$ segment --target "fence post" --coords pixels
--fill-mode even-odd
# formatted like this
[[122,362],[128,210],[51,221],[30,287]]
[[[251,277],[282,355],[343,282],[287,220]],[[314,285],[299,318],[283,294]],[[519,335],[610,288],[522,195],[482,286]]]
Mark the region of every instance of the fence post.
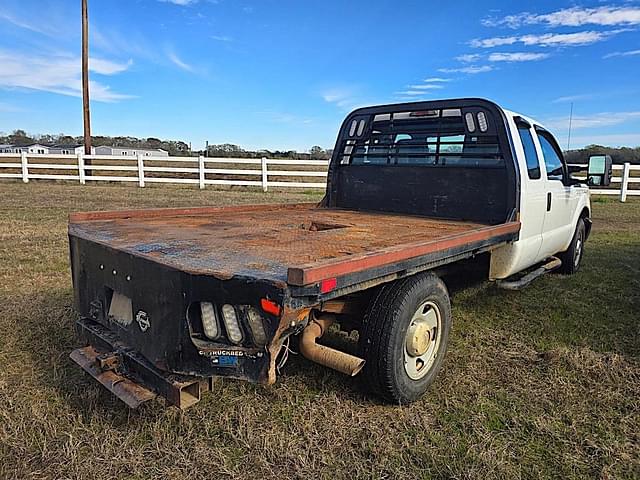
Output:
[[626,202],[629,181],[630,171],[630,163],[626,161],[623,165],[623,169],[621,181],[620,194],[620,202]]
[[143,156],[140,154],[137,155],[138,173],[138,179],[139,187],[144,187],[145,185],[144,169],[144,165]]
[[78,172],[80,184],[84,185],[86,183],[85,172],[85,168],[84,155],[81,151],[77,155]]
[[268,188],[268,178],[267,163],[267,159],[263,156],[261,160],[262,183],[262,188],[264,192],[267,192]]
[[21,156],[22,179],[24,183],[28,183],[29,182],[28,169],[28,163],[27,152],[23,151],[22,150],[21,155]]
[[205,167],[204,156],[200,155],[198,159],[199,179],[199,188],[204,190],[205,186]]

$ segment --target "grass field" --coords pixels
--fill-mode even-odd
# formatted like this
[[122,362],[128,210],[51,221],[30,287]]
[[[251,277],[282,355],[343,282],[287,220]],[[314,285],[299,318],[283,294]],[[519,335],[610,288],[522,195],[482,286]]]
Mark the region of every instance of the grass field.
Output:
[[242,478],[358,479],[363,478],[602,478],[640,478],[640,202],[597,199],[594,203],[594,232],[587,245],[583,269],[576,277],[546,276],[522,292],[501,291],[488,284],[460,291],[453,298],[454,321],[450,346],[443,371],[424,400],[404,408],[383,405],[363,394],[355,382],[294,356],[276,385],[267,387],[222,380],[199,404],[185,412],[165,408],[159,400],[132,412],[70,362],[67,354],[78,345],[73,334],[74,311],[67,255],[66,216],[70,211],[129,207],[211,205],[320,199],[317,193],[294,194],[114,186],[0,183],[0,477],[45,479]]

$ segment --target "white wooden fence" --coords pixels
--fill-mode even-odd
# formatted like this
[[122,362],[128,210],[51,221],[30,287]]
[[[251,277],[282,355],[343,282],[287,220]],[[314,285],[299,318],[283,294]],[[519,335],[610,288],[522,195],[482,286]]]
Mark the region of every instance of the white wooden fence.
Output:
[[[148,183],[166,183],[197,184],[202,189],[209,185],[231,185],[260,187],[266,192],[269,187],[326,188],[328,160],[312,160],[233,158],[187,157],[150,157],[139,155],[135,158],[117,157],[109,155],[73,155],[31,154],[23,153],[0,153],[0,179],[21,179],[26,183],[33,179],[62,180],[77,181],[82,184],[92,181],[119,182],[134,182],[143,187]],[[621,171],[620,176],[613,176],[612,181],[616,188],[595,188],[591,190],[593,194],[618,195],[622,203],[630,196],[640,196],[640,188],[631,188],[635,183],[640,185],[640,165],[613,165],[614,174]],[[128,164],[112,164],[123,161]],[[588,165],[576,165],[586,169]],[[636,177],[630,172],[639,172]],[[587,177],[575,177],[583,180]],[[157,174],[170,174],[161,176]]]
[[[265,192],[270,187],[325,188],[328,164],[328,160],[312,160],[233,158],[189,157],[152,157],[139,155],[135,157],[116,157],[109,155],[89,155],[31,154],[23,153],[0,153],[0,178],[21,179],[25,184],[34,179],[61,180],[75,180],[82,184],[92,181],[121,182],[135,182],[141,188],[150,183],[166,183],[197,184],[202,189],[209,185],[232,185],[261,187]],[[302,169],[298,167],[316,167],[312,169]],[[167,175],[157,176],[158,172]],[[305,181],[315,179],[321,181]],[[112,164],[118,162],[127,164]]]
[[[618,195],[621,202],[625,202],[628,196],[640,196],[640,188],[634,189],[630,188],[630,184],[640,184],[640,173],[636,176],[631,176],[631,171],[640,172],[640,165],[632,165],[628,162],[621,165],[617,164],[612,166],[614,175],[611,179],[611,183],[616,185],[620,184],[619,188],[592,188],[590,192],[594,194],[613,195]],[[584,164],[575,164],[572,166],[578,166],[583,168],[586,173],[588,165]],[[576,176],[575,178],[586,181],[586,176]],[[615,176],[616,172],[621,172],[621,176]]]

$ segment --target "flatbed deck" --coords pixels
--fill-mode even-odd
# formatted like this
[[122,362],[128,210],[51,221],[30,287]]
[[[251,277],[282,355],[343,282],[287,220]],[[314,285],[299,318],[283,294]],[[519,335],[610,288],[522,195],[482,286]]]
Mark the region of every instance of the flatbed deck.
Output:
[[396,263],[400,261],[482,242],[483,246],[506,242],[519,231],[519,221],[492,226],[480,223],[426,218],[413,216],[325,208],[310,204],[290,204],[180,209],[167,209],[76,213],[70,215],[69,234],[163,264],[169,267],[195,274],[210,275],[222,279],[238,275],[303,286],[326,278]]

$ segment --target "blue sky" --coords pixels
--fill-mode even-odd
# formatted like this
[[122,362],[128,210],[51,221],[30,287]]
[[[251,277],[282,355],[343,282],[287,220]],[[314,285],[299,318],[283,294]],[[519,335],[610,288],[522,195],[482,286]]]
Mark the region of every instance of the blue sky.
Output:
[[[575,104],[571,147],[594,143],[640,146],[640,2],[598,2],[424,1],[156,0],[89,0],[91,33],[92,129],[94,134],[170,138],[192,142],[194,149],[209,143],[236,143],[248,148],[308,150],[313,144],[331,148],[342,118],[354,107],[370,104],[466,96],[485,97],[544,122],[566,147],[569,106]],[[80,0],[3,0],[0,6],[0,132],[21,128],[33,133],[81,134],[80,65]]]

